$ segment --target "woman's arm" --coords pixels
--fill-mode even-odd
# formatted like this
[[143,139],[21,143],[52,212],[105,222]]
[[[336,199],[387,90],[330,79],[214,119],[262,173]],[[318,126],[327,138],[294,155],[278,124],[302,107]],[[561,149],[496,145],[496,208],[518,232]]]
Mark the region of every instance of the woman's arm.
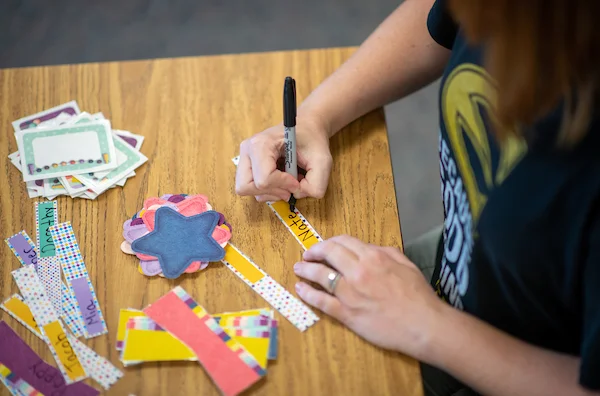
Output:
[[431,37],[427,28],[427,17],[434,0],[406,0],[380,25],[360,47],[353,56],[309,95],[298,109],[299,118],[308,113],[312,117],[317,116],[331,136],[349,123],[370,111],[403,97],[417,90],[440,76],[449,57],[450,51],[436,43]]
[[587,390],[578,385],[580,358],[543,349],[521,341],[503,332],[472,316],[445,305],[432,333],[421,359],[430,364],[444,370],[485,395],[523,395],[532,396],[567,395],[571,396],[584,395],[600,395],[600,393]]

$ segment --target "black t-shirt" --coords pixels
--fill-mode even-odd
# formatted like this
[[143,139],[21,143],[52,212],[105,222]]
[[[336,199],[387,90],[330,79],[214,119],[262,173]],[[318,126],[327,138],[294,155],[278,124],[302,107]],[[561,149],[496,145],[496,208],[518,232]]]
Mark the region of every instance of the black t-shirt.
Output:
[[495,105],[495,83],[482,66],[482,48],[469,47],[460,29],[449,15],[442,0],[437,0],[429,15],[428,28],[434,40],[453,51],[443,76],[439,97],[440,115],[439,153],[445,224],[438,265],[431,282],[439,295],[449,303],[524,341],[548,349],[581,357],[580,382],[583,387],[600,390],[600,118],[597,113],[584,140],[572,150],[557,149],[555,143],[563,111],[559,108],[536,123],[525,135],[533,139],[512,138],[500,145],[491,131],[491,119]]

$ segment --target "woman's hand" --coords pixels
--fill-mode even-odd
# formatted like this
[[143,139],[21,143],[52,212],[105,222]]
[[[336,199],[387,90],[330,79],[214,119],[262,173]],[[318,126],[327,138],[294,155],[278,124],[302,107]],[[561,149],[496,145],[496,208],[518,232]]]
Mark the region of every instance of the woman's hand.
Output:
[[398,249],[390,247],[382,247],[366,244],[355,238],[347,236],[338,236],[317,244],[304,253],[304,261],[296,264],[294,268],[295,273],[301,277],[318,284],[328,291],[331,285],[329,276],[332,272],[341,274],[332,294],[314,288],[303,282],[296,284],[296,291],[303,300],[335,318],[367,340],[384,348],[400,351],[419,359],[424,350],[444,304],[435,294],[418,268],[403,255]]
[[317,117],[303,116],[299,115],[297,119],[296,133],[297,141],[297,156],[298,166],[307,171],[305,176],[299,175],[298,180],[277,168],[277,162],[283,155],[284,134],[282,125],[277,125],[255,135],[243,142],[240,147],[240,158],[236,175],[236,193],[243,196],[253,195],[259,201],[289,200],[291,193],[297,198],[311,197],[322,198],[325,194],[329,179],[332,163],[332,159],[329,147],[329,132],[323,123],[319,122]]

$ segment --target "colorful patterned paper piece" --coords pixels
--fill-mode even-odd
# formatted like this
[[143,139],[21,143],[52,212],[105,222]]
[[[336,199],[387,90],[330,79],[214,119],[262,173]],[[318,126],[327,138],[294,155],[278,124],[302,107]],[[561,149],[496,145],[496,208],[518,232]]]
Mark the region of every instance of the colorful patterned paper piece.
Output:
[[76,396],[95,396],[99,394],[97,390],[82,382],[79,382],[67,385],[59,370],[44,362],[12,329],[6,322],[0,320],[0,361],[12,371],[18,374],[21,378],[39,391],[47,395]]
[[295,238],[302,246],[306,251],[312,246],[324,240],[321,237],[310,224],[297,208],[295,208],[294,212],[290,212],[289,204],[283,201],[278,201],[274,202],[267,202],[267,204],[273,211]]
[[65,279],[77,302],[77,306],[84,323],[84,336],[89,339],[107,333],[106,325],[91,281],[86,268],[76,239],[70,222],[66,222],[50,227],[50,232],[52,236],[56,247],[57,255],[60,259]]
[[47,202],[36,202],[35,204],[36,236],[37,246],[39,249],[39,254],[40,258],[55,257],[56,251],[52,236],[49,231],[49,227],[50,227],[58,223],[57,201],[49,201]]
[[133,309],[121,309],[119,315],[119,319],[117,333],[116,348],[119,352],[123,350],[124,342],[127,330],[127,325],[130,318],[137,317],[144,317],[146,316],[142,311]]
[[[0,377],[4,380],[2,381],[12,393],[20,396],[43,396],[43,394],[38,391],[23,379],[17,374],[11,371],[8,367],[1,363],[0,364]],[[17,392],[13,393],[13,390]]]
[[48,257],[44,258],[40,258],[37,267],[37,272],[47,294],[51,301],[56,312],[61,314],[62,310],[61,268],[58,259],[54,257]]
[[89,377],[66,336],[66,332],[45,292],[37,274],[32,266],[25,266],[12,272],[13,277],[18,286],[21,291],[24,301],[30,309],[41,333],[42,337],[50,349],[65,380],[69,384]]
[[83,319],[80,314],[77,306],[77,302],[72,294],[72,292],[65,284],[61,282],[62,298],[62,304],[61,317],[65,322],[73,334],[77,337],[81,337],[84,333],[83,329],[84,329]]
[[151,319],[182,342],[194,352],[200,362],[218,387],[226,395],[236,395],[243,391],[259,380],[266,372],[259,364],[236,340],[231,338],[204,309],[200,306],[180,287],[177,287],[144,310]]
[[240,278],[257,292],[269,303],[301,331],[304,331],[319,320],[318,316],[309,308],[285,289],[271,277],[264,272],[246,256],[233,245],[229,244],[225,247],[226,254],[222,262]]
[[28,265],[32,264],[37,267],[38,255],[36,247],[27,233],[24,230],[10,237],[5,239],[5,241],[11,250],[15,255],[22,265]]
[[[123,376],[123,373],[119,370],[107,360],[99,355],[72,335],[68,334],[66,335],[85,370],[90,376],[93,379],[106,389],[107,389]],[[44,338],[39,328],[36,323],[30,308],[24,303],[19,295],[15,294],[3,303],[0,307],[38,337],[43,340]]]

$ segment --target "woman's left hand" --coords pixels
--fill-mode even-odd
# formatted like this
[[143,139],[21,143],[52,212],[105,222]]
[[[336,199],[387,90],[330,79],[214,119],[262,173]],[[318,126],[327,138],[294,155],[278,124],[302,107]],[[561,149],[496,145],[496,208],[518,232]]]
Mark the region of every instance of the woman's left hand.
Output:
[[[383,348],[401,351],[420,360],[443,308],[444,304],[436,295],[418,268],[396,248],[371,245],[349,236],[338,236],[317,244],[303,254],[304,261],[296,264],[293,269],[297,275],[320,285],[329,292],[318,290],[303,282],[296,284],[296,291],[303,300],[338,320],[367,340]],[[340,275],[332,292],[329,277],[331,273]]]

